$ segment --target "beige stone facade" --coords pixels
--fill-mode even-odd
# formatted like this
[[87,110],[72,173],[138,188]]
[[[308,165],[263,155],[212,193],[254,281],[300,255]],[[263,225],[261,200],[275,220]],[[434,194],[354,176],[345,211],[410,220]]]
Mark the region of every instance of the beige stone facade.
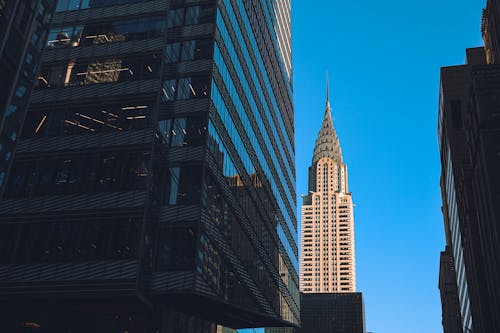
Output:
[[354,228],[353,205],[351,194],[348,190],[348,176],[347,167],[343,160],[339,142],[333,124],[329,101],[327,101],[324,120],[316,142],[312,164],[309,170],[309,193],[303,197],[304,201],[302,208],[301,259],[300,287],[301,292],[309,293],[355,292],[356,286],[354,240]]

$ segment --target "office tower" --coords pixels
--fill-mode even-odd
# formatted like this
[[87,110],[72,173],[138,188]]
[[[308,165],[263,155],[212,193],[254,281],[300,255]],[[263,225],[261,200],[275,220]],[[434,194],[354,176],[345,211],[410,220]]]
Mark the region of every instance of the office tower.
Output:
[[33,1],[23,0],[19,1],[11,0],[0,0],[0,195],[4,186],[6,177],[13,159],[15,146],[26,111],[27,106],[38,69],[42,49],[46,39],[50,21],[54,10],[55,0],[39,0]]
[[500,251],[498,246],[500,239],[498,224],[500,217],[500,186],[498,150],[500,143],[500,121],[498,117],[500,89],[500,76],[497,65],[487,64],[484,48],[467,49],[467,65],[441,68],[441,81],[438,129],[442,169],[441,186],[443,197],[443,211],[447,240],[454,262],[463,332],[472,332],[476,333],[500,331],[498,319],[500,315]]
[[327,82],[325,111],[322,125],[317,138],[309,171],[308,194],[303,197],[302,213],[301,254],[301,326],[298,333],[361,333],[365,332],[363,299],[361,293],[356,293],[355,272],[353,204],[351,194],[348,190],[348,178],[347,167],[343,160],[339,140],[333,125]]
[[19,326],[36,326],[48,332],[215,332],[218,325],[234,328],[298,325],[299,307],[292,94],[289,1],[67,0],[58,2],[42,61],[41,70],[24,125],[10,176],[0,206],[0,300],[3,309],[7,308],[11,332],[19,332]]
[[316,141],[313,155],[312,164],[309,170],[309,193],[303,197],[302,213],[301,254],[301,292],[307,293],[332,292],[352,292],[356,291],[355,274],[353,207],[351,194],[348,190],[348,180],[347,167],[343,160],[339,140],[333,125],[328,93],[328,83],[326,105],[323,122]]
[[302,326],[297,333],[365,333],[364,305],[362,294],[357,292],[346,292],[344,293],[301,293],[301,320]]
[[463,333],[458,299],[458,295],[456,275],[453,259],[450,247],[447,245],[445,251],[441,251],[440,260],[439,287],[441,296],[442,310],[442,317],[443,333]]

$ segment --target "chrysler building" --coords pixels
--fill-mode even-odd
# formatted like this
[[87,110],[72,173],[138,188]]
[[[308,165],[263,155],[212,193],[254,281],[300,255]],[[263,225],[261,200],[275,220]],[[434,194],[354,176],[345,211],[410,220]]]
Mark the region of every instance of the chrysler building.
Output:
[[308,194],[303,197],[301,245],[302,243],[300,287],[302,293],[331,293],[354,292],[356,288],[353,209],[352,196],[348,189],[348,176],[347,167],[343,160],[340,144],[333,124],[328,94],[328,84],[327,82],[326,97],[326,104],[323,122],[316,141],[312,160],[312,164],[309,168]]

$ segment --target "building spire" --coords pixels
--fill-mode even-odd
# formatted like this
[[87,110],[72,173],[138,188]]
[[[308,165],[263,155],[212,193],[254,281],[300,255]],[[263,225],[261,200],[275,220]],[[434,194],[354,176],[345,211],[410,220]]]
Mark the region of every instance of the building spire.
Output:
[[342,161],[342,157],[339,140],[333,125],[331,110],[329,99],[329,90],[328,73],[326,79],[326,104],[324,116],[321,129],[319,131],[315,146],[313,157],[313,164],[323,157],[327,157],[331,158],[340,162]]
[[326,104],[327,108],[330,108],[329,95],[329,86],[328,75],[328,71],[326,71]]

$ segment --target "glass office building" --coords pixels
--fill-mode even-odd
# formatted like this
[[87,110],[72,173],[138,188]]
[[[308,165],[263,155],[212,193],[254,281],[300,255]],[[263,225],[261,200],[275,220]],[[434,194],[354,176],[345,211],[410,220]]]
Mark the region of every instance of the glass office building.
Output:
[[163,332],[216,332],[219,325],[235,328],[293,326],[299,323],[298,267],[290,32],[290,5],[288,1],[209,1],[59,0],[42,59],[41,69],[0,206],[0,301],[11,304],[14,332],[33,324],[50,331]]
[[55,0],[23,0],[19,1],[11,0],[0,0],[0,194],[6,182],[7,174],[13,159],[16,142],[19,134],[38,69],[42,49],[46,40],[50,22],[54,11]]

